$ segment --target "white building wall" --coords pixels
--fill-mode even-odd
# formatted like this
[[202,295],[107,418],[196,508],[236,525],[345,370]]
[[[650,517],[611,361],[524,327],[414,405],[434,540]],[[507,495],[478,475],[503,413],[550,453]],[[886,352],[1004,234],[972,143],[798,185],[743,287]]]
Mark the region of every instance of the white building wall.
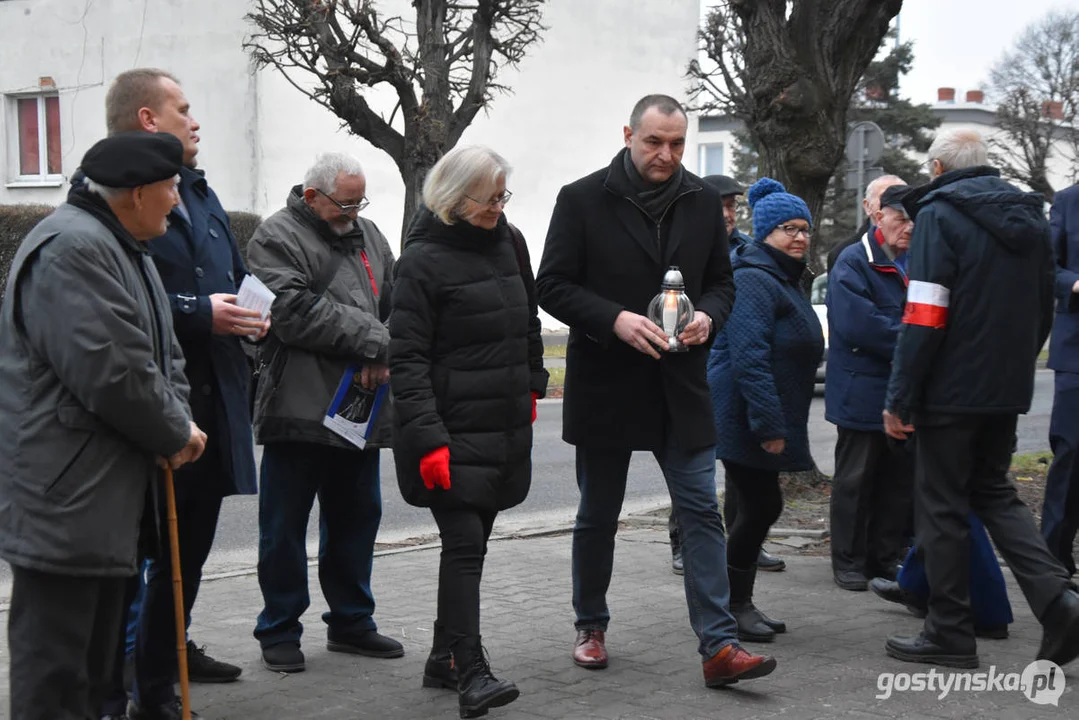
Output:
[[[248,209],[254,204],[258,177],[252,172],[257,154],[254,79],[240,45],[247,28],[241,16],[248,3],[238,0],[151,0],[145,3],[122,0],[4,0],[0,5],[0,96],[37,89],[41,77],[52,77],[60,94],[62,159],[64,175],[73,173],[86,150],[105,134],[104,99],[109,83],[117,74],[133,67],[157,65],[180,77],[196,117],[205,126],[199,159],[210,171],[210,180],[227,208]],[[67,185],[31,188],[12,185],[17,160],[10,103],[4,98],[0,126],[0,203],[60,203],[66,195]]]
[[[104,97],[111,80],[121,71],[140,66],[159,66],[179,76],[195,117],[202,125],[199,163],[226,208],[267,214],[281,207],[288,191],[320,151],[350,151],[365,163],[371,207],[366,211],[398,248],[404,188],[390,157],[342,129],[339,119],[304,97],[274,71],[253,72],[240,44],[252,28],[242,19],[250,4],[242,0],[0,0],[0,96],[36,89],[41,76],[52,77],[60,92],[64,175],[71,175],[88,146],[104,135]],[[500,80],[515,92],[496,98],[488,116],[480,114],[461,142],[488,144],[506,156],[516,169],[509,183],[515,195],[507,213],[524,231],[537,264],[553,203],[559,187],[606,164],[622,145],[622,130],[634,102],[645,93],[662,92],[683,98],[688,85],[682,76],[687,63],[695,55],[699,0],[549,0],[544,21],[549,30],[516,71],[507,70]],[[8,101],[0,116],[0,203],[62,202],[68,186],[30,187],[11,185],[16,162]],[[693,122],[685,165],[696,170],[695,126]],[[384,0],[387,13],[399,5],[410,16],[407,0]],[[389,112],[394,98],[387,96],[379,105]]]

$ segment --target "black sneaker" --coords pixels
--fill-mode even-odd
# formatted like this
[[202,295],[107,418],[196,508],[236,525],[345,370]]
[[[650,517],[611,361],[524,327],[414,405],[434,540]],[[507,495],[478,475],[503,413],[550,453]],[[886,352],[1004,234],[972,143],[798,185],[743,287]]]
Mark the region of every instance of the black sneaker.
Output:
[[404,653],[403,646],[397,640],[381,635],[376,630],[371,630],[355,633],[335,631],[328,628],[327,639],[327,651],[355,654],[377,658],[395,658],[402,657]]
[[263,648],[262,653],[262,662],[267,669],[275,672],[290,673],[301,672],[305,670],[305,659],[298,643],[286,642]]
[[216,660],[208,655],[204,648],[196,646],[194,642],[188,640],[186,648],[189,681],[199,683],[226,683],[236,681],[243,672],[240,667]]
[[[127,720],[182,720],[183,716],[182,702],[180,698],[174,698],[169,701],[160,705],[141,707],[131,700],[127,708]],[[191,712],[191,719],[200,718],[199,714]]]

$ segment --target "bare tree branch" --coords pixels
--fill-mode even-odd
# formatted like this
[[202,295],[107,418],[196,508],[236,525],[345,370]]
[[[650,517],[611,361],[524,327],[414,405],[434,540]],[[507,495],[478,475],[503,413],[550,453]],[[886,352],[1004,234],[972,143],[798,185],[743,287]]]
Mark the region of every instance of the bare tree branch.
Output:
[[[425,172],[456,143],[480,110],[489,106],[495,95],[510,89],[497,81],[502,70],[517,65],[546,29],[542,24],[543,0],[412,0],[415,18],[382,17],[377,0],[252,0],[253,10],[246,16],[255,29],[243,45],[258,67],[274,67],[297,91],[338,115],[348,129],[389,154],[398,167],[406,184],[406,223],[415,205]],[[385,85],[392,88],[397,100],[386,115],[369,105],[366,91]]]
[[992,158],[1004,175],[1022,183],[1052,200],[1055,190],[1049,179],[1049,164],[1057,158],[1069,166],[1068,174],[1073,182],[1079,178],[1079,57],[1079,11],[1051,12],[1024,31],[1013,49],[1003,54],[990,73],[989,89],[991,98],[997,102],[997,120],[1003,136],[990,141]]

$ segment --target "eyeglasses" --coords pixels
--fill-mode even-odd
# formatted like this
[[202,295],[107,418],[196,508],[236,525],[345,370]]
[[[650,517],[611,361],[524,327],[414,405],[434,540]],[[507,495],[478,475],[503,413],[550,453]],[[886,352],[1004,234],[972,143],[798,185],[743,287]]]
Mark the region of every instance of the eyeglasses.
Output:
[[508,190],[496,197],[486,201],[479,200],[466,194],[464,197],[481,205],[486,205],[490,207],[503,207],[507,205],[513,194]]
[[808,228],[804,228],[791,225],[782,225],[777,228],[782,230],[787,237],[794,239],[800,234],[804,235],[806,241],[811,240],[812,236],[812,230]]
[[341,203],[320,189],[315,188],[317,192],[329,200],[338,207],[342,215],[348,215],[355,212],[359,212],[365,209],[370,203],[366,198],[361,199],[359,203],[347,205]]

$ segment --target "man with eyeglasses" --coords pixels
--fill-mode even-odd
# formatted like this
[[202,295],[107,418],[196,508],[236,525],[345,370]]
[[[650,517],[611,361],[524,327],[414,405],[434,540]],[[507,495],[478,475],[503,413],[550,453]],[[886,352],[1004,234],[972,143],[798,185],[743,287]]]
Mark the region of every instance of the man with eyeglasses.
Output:
[[263,666],[275,672],[300,672],[306,667],[300,643],[303,628],[300,619],[309,605],[306,538],[309,516],[317,495],[320,512],[319,580],[330,611],[322,616],[327,625],[327,650],[379,658],[401,657],[402,644],[377,632],[370,581],[374,544],[381,516],[379,448],[388,446],[389,423],[382,423],[363,451],[324,426],[322,421],[348,366],[358,366],[357,381],[370,392],[389,381],[387,320],[394,258],[387,241],[374,223],[357,215],[367,205],[365,176],[359,162],[346,154],[320,155],[302,183],[291,189],[286,207],[263,221],[248,245],[249,269],[277,295],[272,307],[274,326],[260,351],[261,377],[256,393],[254,425],[256,441],[264,445],[261,469],[258,578],[265,604],[253,633],[261,645]]
[[878,209],[870,216],[871,229],[860,242],[843,250],[828,277],[827,309],[831,340],[825,385],[826,419],[838,427],[830,518],[833,576],[837,586],[850,591],[866,591],[870,577],[894,581],[907,544],[912,511],[913,458],[903,444],[889,438],[884,432],[882,414],[888,379],[907,292],[906,261],[913,225],[901,202],[912,188],[902,183],[889,185],[880,196]]

